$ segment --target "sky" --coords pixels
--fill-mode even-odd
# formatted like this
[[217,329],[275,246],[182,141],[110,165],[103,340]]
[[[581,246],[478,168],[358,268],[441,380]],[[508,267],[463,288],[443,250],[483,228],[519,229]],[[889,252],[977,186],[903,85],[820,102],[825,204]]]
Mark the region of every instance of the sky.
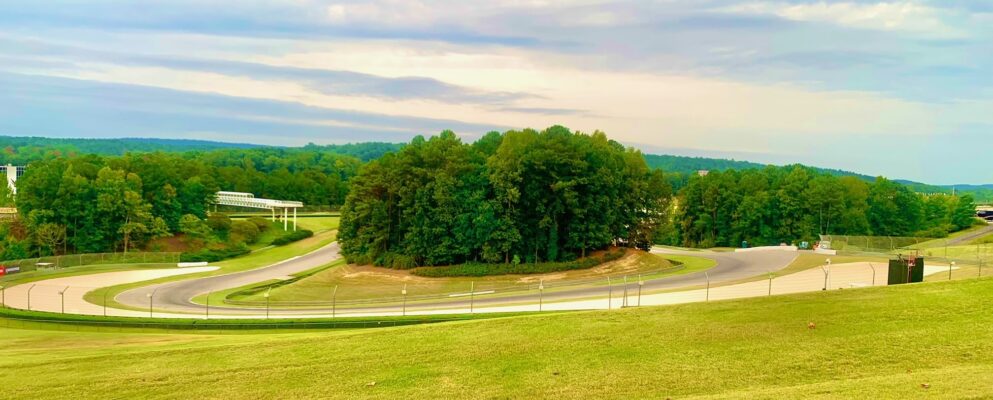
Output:
[[189,138],[277,145],[379,141],[403,142],[450,128],[468,141],[486,132],[563,125],[582,132],[602,131],[622,143],[653,153],[732,158],[778,164],[799,163],[940,184],[993,183],[993,0],[854,1],[652,0],[328,1],[202,1],[5,1],[0,4],[0,136]]

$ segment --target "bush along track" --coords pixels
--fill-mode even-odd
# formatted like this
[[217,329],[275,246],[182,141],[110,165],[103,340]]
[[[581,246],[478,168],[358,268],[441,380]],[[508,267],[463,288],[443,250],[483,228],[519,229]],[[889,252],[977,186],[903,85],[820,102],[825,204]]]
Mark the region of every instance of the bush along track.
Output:
[[[247,246],[240,245],[219,249],[204,249],[199,251],[183,253],[180,258],[182,262],[216,262],[241,256],[252,252]],[[299,230],[281,236],[273,240],[271,244],[274,246],[282,246],[311,237],[315,234],[309,230]]]
[[425,277],[475,277],[499,275],[517,275],[540,274],[592,268],[601,264],[622,258],[626,253],[624,249],[619,249],[614,251],[609,251],[598,257],[589,257],[566,262],[491,264],[475,263],[438,267],[420,267],[410,270],[413,275]]
[[272,245],[276,246],[280,246],[284,245],[311,237],[315,234],[309,230],[298,230],[279,237],[272,241]]

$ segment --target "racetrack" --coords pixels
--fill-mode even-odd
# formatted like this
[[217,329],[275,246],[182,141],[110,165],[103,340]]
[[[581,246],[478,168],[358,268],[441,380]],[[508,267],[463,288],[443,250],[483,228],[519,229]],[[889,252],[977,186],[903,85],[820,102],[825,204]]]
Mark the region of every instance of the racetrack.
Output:
[[[625,285],[591,286],[548,293],[530,292],[500,296],[451,297],[400,304],[391,301],[348,303],[337,304],[336,314],[343,316],[376,316],[444,314],[472,312],[504,312],[605,309],[636,305],[658,305],[792,293],[817,290],[886,285],[886,266],[861,263],[835,265],[826,270],[816,268],[778,277],[728,285],[720,284],[761,276],[783,269],[798,256],[799,252],[777,249],[742,252],[684,251],[658,248],[655,253],[696,256],[716,260],[716,266],[707,271],[646,281],[641,288],[633,279]],[[128,271],[60,278],[12,287],[6,293],[8,306],[25,309],[30,296],[32,310],[61,312],[64,303],[65,312],[91,315],[144,316],[152,314],[143,310],[154,304],[154,316],[164,318],[198,317],[207,315],[207,307],[192,302],[192,298],[209,292],[235,288],[282,277],[325,265],[340,258],[338,244],[333,243],[313,252],[266,267],[242,272],[146,286],[121,293],[114,299],[136,310],[107,309],[84,301],[85,293],[97,288],[138,282],[176,275],[210,271],[217,267]],[[212,305],[209,310],[210,318],[327,317],[328,311],[321,309],[281,308],[265,309]],[[949,270],[947,266],[928,265],[926,275]],[[669,290],[705,286],[709,274],[711,289]],[[37,286],[34,293],[27,297],[31,286]],[[64,287],[71,288],[62,295]]]
[[[147,307],[149,294],[155,292],[155,309],[163,312],[201,314],[206,312],[205,306],[191,302],[194,297],[208,293],[234,288],[283,277],[325,265],[340,258],[338,244],[333,243],[309,254],[256,270],[149,286],[130,290],[122,293],[115,298],[116,302],[137,308]],[[643,290],[656,291],[706,284],[708,273],[712,285],[738,280],[777,271],[789,265],[797,256],[798,252],[775,250],[737,253],[731,252],[687,251],[656,249],[656,253],[686,255],[713,259],[717,262],[716,266],[706,272],[674,276],[645,282]],[[406,307],[410,313],[436,311],[440,309],[468,309],[470,305],[481,308],[507,306],[535,301],[535,293],[524,293],[499,296],[480,296],[471,300],[467,298],[443,298],[432,301],[413,302]],[[366,315],[392,315],[402,311],[394,298],[381,301],[343,302],[338,303],[336,312],[345,315],[359,314]],[[542,301],[553,302],[564,302],[596,297],[607,297],[620,288],[601,286],[554,292],[544,295]],[[259,315],[260,309],[216,304],[210,306],[212,315]],[[272,308],[271,314],[303,316],[315,314],[315,310],[292,308],[288,309]]]

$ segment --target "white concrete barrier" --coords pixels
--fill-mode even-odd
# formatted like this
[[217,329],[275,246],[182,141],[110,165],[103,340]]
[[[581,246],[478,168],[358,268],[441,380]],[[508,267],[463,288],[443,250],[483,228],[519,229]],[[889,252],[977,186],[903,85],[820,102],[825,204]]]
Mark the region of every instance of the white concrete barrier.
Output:
[[795,252],[799,250],[797,246],[761,246],[759,247],[743,248],[735,249],[735,252],[765,251],[790,251]]
[[183,263],[179,263],[176,265],[180,268],[195,267],[203,267],[208,266],[208,262],[187,262]]
[[818,248],[813,251],[817,254],[830,255],[837,255],[837,250],[825,249]]

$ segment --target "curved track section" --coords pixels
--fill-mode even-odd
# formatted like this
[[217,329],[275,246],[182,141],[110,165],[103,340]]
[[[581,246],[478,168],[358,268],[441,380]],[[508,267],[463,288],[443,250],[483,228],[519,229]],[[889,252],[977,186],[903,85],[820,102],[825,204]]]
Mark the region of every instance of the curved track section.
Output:
[[[289,259],[270,266],[241,272],[142,287],[126,291],[115,297],[116,302],[133,307],[142,307],[148,304],[147,295],[154,292],[156,308],[172,312],[204,313],[204,306],[191,302],[194,297],[213,291],[218,291],[235,288],[269,280],[276,279],[322,266],[341,258],[339,244],[335,242],[310,253]],[[225,312],[258,314],[256,311],[228,307],[223,309]],[[223,308],[215,307],[219,312]]]

